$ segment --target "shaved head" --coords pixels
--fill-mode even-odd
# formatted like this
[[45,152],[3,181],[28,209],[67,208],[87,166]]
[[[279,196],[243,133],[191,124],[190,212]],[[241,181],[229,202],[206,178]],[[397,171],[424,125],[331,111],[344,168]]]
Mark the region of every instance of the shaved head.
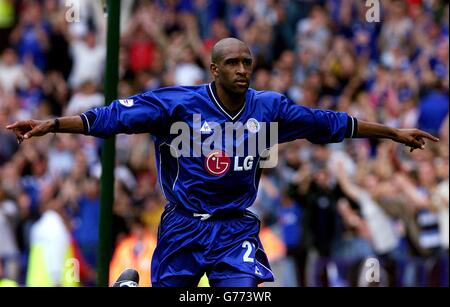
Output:
[[[212,75],[213,75],[218,91],[222,93],[222,98],[226,95],[233,98],[234,101],[240,101],[245,98],[245,94],[249,87],[252,70],[253,60],[251,53],[247,45],[243,42],[235,38],[226,38],[217,42],[212,49],[210,69]],[[235,99],[237,95],[239,98]]]
[[247,45],[247,44],[240,40],[235,38],[226,38],[219,41],[214,45],[212,50],[211,59],[212,63],[219,63],[224,57],[229,52],[234,49],[234,50],[244,48],[248,51],[249,55],[251,53]]

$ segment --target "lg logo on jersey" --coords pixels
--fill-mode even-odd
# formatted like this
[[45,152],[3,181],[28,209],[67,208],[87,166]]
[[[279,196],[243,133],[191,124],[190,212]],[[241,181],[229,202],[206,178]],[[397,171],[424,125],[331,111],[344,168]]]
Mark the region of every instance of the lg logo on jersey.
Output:
[[[210,173],[216,176],[223,175],[232,165],[234,171],[244,171],[252,169],[253,165],[253,160],[258,157],[258,168],[272,168],[276,166],[278,161],[278,152],[277,148],[278,140],[278,122],[260,122],[254,118],[250,118],[245,121],[227,122],[218,123],[213,121],[202,120],[201,114],[193,114],[192,119],[192,125],[188,125],[189,121],[185,122],[179,121],[171,124],[170,131],[170,135],[175,135],[170,143],[172,156],[176,158],[183,157],[205,157],[205,169]],[[230,155],[217,156],[217,150],[226,152]],[[130,102],[122,100],[121,104],[128,106]]]
[[[205,168],[208,173],[214,176],[221,176],[228,172],[232,164],[232,160],[226,153],[219,150],[213,150],[205,159]],[[243,159],[237,156],[233,159],[233,171],[247,171],[252,169],[253,165],[253,161],[254,157],[252,156],[248,156]]]
[[220,176],[224,174],[229,170],[230,166],[231,159],[224,152],[217,150],[213,150],[205,159],[205,168],[209,174],[213,175],[214,176]]

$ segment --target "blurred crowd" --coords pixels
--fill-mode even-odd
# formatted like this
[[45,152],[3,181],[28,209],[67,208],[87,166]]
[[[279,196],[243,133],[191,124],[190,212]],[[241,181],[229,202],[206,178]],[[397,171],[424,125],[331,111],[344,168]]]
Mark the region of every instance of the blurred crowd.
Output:
[[[410,153],[408,148],[386,140],[355,139],[325,146],[313,145],[303,140],[280,145],[278,167],[263,172],[256,201],[252,208],[262,219],[261,237],[277,280],[265,286],[448,286],[449,212],[449,145],[448,141],[449,39],[449,6],[444,0],[380,0],[380,22],[367,22],[365,1],[357,0],[153,0],[122,0],[118,92],[120,98],[169,85],[193,85],[212,81],[209,73],[210,51],[216,41],[233,35],[249,44],[255,59],[255,68],[251,86],[258,90],[273,90],[284,94],[297,103],[311,107],[347,112],[361,120],[373,121],[400,128],[419,127],[439,137],[440,142]],[[106,19],[101,1],[79,0],[0,0],[0,285],[95,285],[98,252],[100,149],[103,140],[81,135],[56,134],[26,141],[19,146],[14,135],[4,129],[5,125],[21,119],[43,119],[79,113],[104,104],[103,83],[106,49]],[[110,274],[113,280],[124,267],[136,267],[141,274],[141,285],[150,285],[150,260],[156,241],[156,232],[165,201],[158,184],[153,145],[150,136],[142,135],[117,135],[112,237],[115,249]]]

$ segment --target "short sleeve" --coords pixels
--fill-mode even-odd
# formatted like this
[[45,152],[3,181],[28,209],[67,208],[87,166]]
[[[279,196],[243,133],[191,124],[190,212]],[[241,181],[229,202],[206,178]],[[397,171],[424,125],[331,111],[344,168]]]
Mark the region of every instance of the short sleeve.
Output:
[[279,100],[275,107],[276,111],[275,119],[278,123],[279,131],[279,142],[281,143],[304,138],[313,143],[320,144],[341,142],[346,137],[353,137],[352,127],[354,123],[354,119],[344,112],[337,112],[326,110],[313,109],[296,104],[284,96],[280,96]]
[[167,103],[159,99],[151,92],[140,94],[124,99],[115,100],[108,106],[92,109],[80,115],[85,127],[85,133],[89,135],[105,138],[121,133],[131,134],[142,133],[150,133],[156,135],[160,135],[165,133],[169,120],[169,107]]

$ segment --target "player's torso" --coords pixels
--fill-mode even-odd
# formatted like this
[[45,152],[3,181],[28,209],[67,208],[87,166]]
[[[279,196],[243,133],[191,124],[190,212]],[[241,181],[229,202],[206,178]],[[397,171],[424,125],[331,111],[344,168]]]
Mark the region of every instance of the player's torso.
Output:
[[183,103],[178,106],[172,117],[170,132],[164,140],[156,140],[157,163],[160,168],[160,181],[167,200],[180,203],[192,211],[212,212],[225,209],[243,209],[251,206],[255,198],[260,174],[261,153],[265,154],[274,141],[270,134],[274,137],[276,131],[270,125],[272,114],[269,101],[262,101],[256,98],[256,92],[252,90],[247,91],[245,105],[233,114],[229,113],[216,97],[209,84],[198,88],[195,93],[184,98]]

